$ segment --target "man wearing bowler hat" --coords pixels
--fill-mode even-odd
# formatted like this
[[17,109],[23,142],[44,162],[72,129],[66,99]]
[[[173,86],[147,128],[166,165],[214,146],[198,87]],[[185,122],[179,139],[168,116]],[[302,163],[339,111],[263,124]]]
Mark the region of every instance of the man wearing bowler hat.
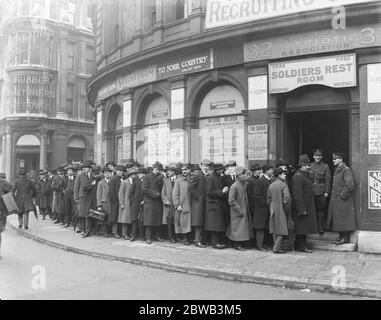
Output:
[[65,183],[65,188],[63,192],[64,196],[65,206],[65,223],[66,221],[65,228],[69,227],[72,222],[75,212],[74,190],[75,180],[74,170],[74,166],[70,164],[65,168],[66,172]]
[[307,154],[302,154],[299,158],[298,168],[292,179],[293,199],[293,219],[295,231],[295,249],[304,252],[311,253],[312,251],[307,246],[307,234],[317,234],[317,222],[314,197],[313,183],[309,177],[311,163]]
[[42,169],[39,172],[39,180],[36,184],[37,193],[36,202],[36,206],[38,205],[39,206],[40,214],[41,214],[43,218],[44,221],[48,212],[49,203],[51,190],[51,184],[49,180],[47,178],[47,171]]
[[340,152],[334,152],[332,156],[335,167],[334,177],[333,178],[332,193],[328,211],[327,226],[334,231],[339,232],[339,237],[333,241],[334,244],[339,245],[349,243],[350,239],[350,233],[355,230],[356,226],[353,193],[355,183],[351,169],[344,163],[344,154]]
[[53,211],[56,215],[56,219],[55,224],[59,223],[64,224],[65,208],[65,203],[64,196],[63,192],[65,188],[65,165],[60,165],[57,169],[57,174],[53,179],[52,184],[52,188],[55,194],[54,206]]
[[313,186],[315,197],[315,206],[317,215],[318,229],[319,234],[324,234],[325,222],[325,215],[327,204],[328,197],[330,192],[331,180],[331,173],[329,167],[326,163],[322,162],[323,156],[322,150],[318,149],[313,152],[314,163],[312,162],[309,176],[313,182]]
[[109,217],[110,209],[109,186],[111,182],[111,178],[113,173],[113,169],[106,165],[102,168],[104,178],[98,183],[96,196],[97,202],[97,210],[102,212],[107,215],[104,222],[99,223],[100,227],[99,232],[101,236],[107,237],[107,226]]
[[157,237],[155,237],[158,241],[162,241],[158,235],[158,229],[161,225],[162,221],[162,207],[161,192],[163,184],[162,173],[163,169],[163,165],[159,162],[154,162],[152,172],[146,175],[143,180],[142,185],[142,189],[144,194],[143,219],[145,228],[146,240],[146,244],[151,244],[153,236],[154,230]]
[[118,234],[118,220],[120,208],[119,201],[119,191],[123,176],[126,169],[124,165],[118,164],[116,167],[116,175],[112,177],[109,186],[110,209],[109,220],[111,231],[112,236],[120,240],[120,236]]
[[258,164],[253,164],[251,167],[251,175],[248,179],[246,187],[248,197],[249,205],[249,209],[251,216],[252,217],[253,217],[255,204],[254,195],[254,189],[256,184],[261,176],[263,172],[261,166],[257,163]]
[[118,221],[122,226],[122,238],[129,240],[131,239],[131,208],[133,193],[131,192],[133,183],[136,177],[136,168],[131,168],[127,171],[126,178],[121,184],[119,191],[119,201],[121,210],[119,214]]
[[[142,190],[142,182],[144,178],[148,171],[143,167],[139,167],[137,170],[137,178],[133,183],[131,192],[133,196],[132,197],[131,213],[132,229],[132,237],[130,241],[135,241],[139,234],[140,239],[143,240],[144,238],[144,233],[143,212],[144,198],[144,194]],[[137,231],[139,227],[139,232]]]

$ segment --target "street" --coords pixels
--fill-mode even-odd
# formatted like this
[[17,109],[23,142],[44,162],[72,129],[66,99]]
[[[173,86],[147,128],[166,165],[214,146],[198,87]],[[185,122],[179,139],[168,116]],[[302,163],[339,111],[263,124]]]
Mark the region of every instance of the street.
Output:
[[[226,299],[230,300],[249,299],[295,299],[300,300],[333,299],[356,299],[355,297],[314,292],[305,292],[266,286],[214,279],[172,272],[120,262],[104,260],[64,251],[24,238],[8,227],[3,233],[3,239],[0,263],[0,298],[14,300],[75,299],[161,299],[165,300],[188,299]],[[42,274],[41,269],[45,271],[46,278],[45,289],[36,288],[36,284],[42,286],[44,281],[37,281],[36,277]]]

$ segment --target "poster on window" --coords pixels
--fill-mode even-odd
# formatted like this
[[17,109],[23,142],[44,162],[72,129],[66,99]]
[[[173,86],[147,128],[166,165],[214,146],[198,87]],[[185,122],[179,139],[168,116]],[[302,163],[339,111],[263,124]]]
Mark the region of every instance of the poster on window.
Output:
[[146,154],[146,160],[145,165],[150,166],[157,161],[161,162],[164,165],[168,164],[168,157],[170,145],[170,130],[168,124],[161,124],[159,125],[152,125],[147,127]]
[[250,125],[248,128],[248,160],[268,160],[268,127],[266,123],[261,125]]
[[381,171],[371,170],[373,171],[368,171],[368,189],[369,205],[369,209],[381,209]]
[[185,161],[184,152],[185,143],[184,136],[185,133],[181,130],[177,131],[172,131],[170,134],[170,147],[169,162],[177,163],[178,162],[183,162]]
[[242,116],[226,116],[224,117],[219,117],[204,119],[200,119],[200,129],[199,134],[201,145],[201,159],[209,159],[214,162],[219,162],[226,163],[230,160],[235,160],[237,164],[243,166],[244,164],[244,121]]
[[368,130],[369,130],[368,134],[369,146],[368,145],[369,150],[369,154],[372,155],[381,154],[381,115],[369,115],[368,124]]
[[122,151],[123,149],[122,155],[123,153],[123,159],[128,159],[132,158],[131,155],[131,133],[129,132],[124,132],[123,135],[123,144]]

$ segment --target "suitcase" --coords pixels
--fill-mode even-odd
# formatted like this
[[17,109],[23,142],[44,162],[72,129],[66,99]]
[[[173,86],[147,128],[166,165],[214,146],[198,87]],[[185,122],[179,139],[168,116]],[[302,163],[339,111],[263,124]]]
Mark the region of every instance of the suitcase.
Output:
[[15,214],[19,214],[22,213],[18,206],[14,196],[14,194],[9,192],[9,193],[2,195],[1,196],[3,203],[7,211],[7,215]]
[[106,217],[107,214],[100,211],[94,210],[92,209],[91,208],[88,216],[100,221],[104,221]]

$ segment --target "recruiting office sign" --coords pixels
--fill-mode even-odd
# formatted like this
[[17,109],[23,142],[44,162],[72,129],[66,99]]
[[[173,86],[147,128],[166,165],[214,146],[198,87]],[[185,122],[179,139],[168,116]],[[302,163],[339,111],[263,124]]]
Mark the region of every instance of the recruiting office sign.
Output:
[[292,1],[286,0],[208,0],[207,5],[205,23],[205,28],[208,29],[249,22],[264,19],[301,12],[334,7],[359,3],[371,2],[375,2],[378,0],[296,0]]
[[270,94],[282,93],[291,91],[299,87],[307,85],[323,85],[334,88],[349,87],[356,86],[356,59],[355,54],[343,54],[329,57],[281,62],[269,64],[269,80]]
[[377,171],[376,170],[372,171],[368,171],[368,189],[369,205],[369,209],[381,209],[381,171]]

